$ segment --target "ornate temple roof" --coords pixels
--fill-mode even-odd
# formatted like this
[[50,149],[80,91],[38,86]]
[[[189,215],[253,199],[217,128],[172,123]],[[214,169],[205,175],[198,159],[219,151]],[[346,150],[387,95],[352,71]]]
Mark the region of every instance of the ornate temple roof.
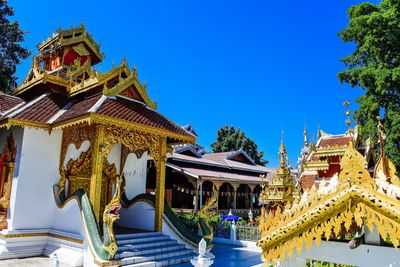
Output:
[[317,144],[317,148],[340,147],[344,147],[347,148],[349,142],[351,138],[349,135],[340,135],[338,136],[331,136],[321,137]]
[[[308,250],[314,241],[317,247],[322,239],[332,239],[340,237],[342,233],[349,232],[351,227],[366,225],[372,231],[375,224],[383,240],[389,235],[394,247],[400,246],[400,179],[395,175],[396,171],[393,164],[384,156],[382,148],[380,160],[376,166],[373,178],[365,167],[366,162],[363,156],[354,147],[351,140],[342,158],[340,173],[333,176],[330,183],[322,182],[317,190],[316,186],[306,191],[298,202],[286,207],[284,211],[279,209],[274,213],[270,213],[266,218],[262,218],[260,224],[261,238],[257,243],[263,250],[262,258],[264,262],[270,262],[277,259],[284,259],[286,255],[291,256],[295,248],[300,253],[304,245]],[[383,148],[383,140],[380,144]]]
[[125,58],[120,65],[102,74],[91,67],[101,61],[103,56],[100,52],[99,46],[86,31],[85,27],[82,25],[78,27],[65,30],[59,30],[51,37],[38,46],[38,53],[33,59],[33,64],[21,86],[16,89],[13,96],[0,94],[0,127],[22,126],[43,128],[49,130],[67,127],[82,123],[94,123],[110,125],[116,125],[126,128],[131,127],[157,133],[168,138],[170,143],[195,143],[196,136],[155,111],[156,104],[151,101],[147,94],[146,85],[140,82],[135,68],[130,70]]
[[[303,189],[309,189],[314,185],[318,186],[319,182],[322,180],[328,180],[338,173],[340,166],[339,166],[341,159],[349,146],[349,142],[352,141],[356,146],[358,151],[362,153],[365,158],[370,162],[375,158],[370,156],[372,151],[369,146],[363,147],[358,134],[358,125],[355,128],[351,130],[354,134],[350,136],[350,130],[343,134],[334,135],[326,133],[319,129],[318,134],[319,137],[315,145],[311,143],[305,142],[304,146],[302,149],[299,159],[300,166],[299,171],[299,177],[302,190]],[[305,141],[307,138],[307,132],[305,129],[304,135]]]

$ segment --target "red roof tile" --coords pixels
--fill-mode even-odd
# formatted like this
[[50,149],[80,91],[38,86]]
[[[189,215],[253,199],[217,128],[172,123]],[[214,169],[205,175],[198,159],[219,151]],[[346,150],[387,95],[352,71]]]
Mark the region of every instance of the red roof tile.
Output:
[[96,113],[99,114],[123,120],[130,122],[137,123],[147,126],[156,128],[172,132],[183,135],[191,136],[191,134],[182,128],[155,111],[149,108],[144,104],[140,102],[119,97],[114,98],[109,98],[98,108]]
[[314,184],[316,175],[305,175],[301,177],[300,181],[300,185],[302,189],[308,189],[312,188],[312,187]]
[[343,146],[347,146],[351,138],[350,136],[329,136],[331,137],[326,137],[322,138],[318,145],[318,148],[322,147],[326,147]]
[[29,104],[33,102],[31,102],[24,104],[28,106],[27,108],[23,109],[23,106],[21,107],[23,110],[14,115],[13,118],[18,119],[33,121],[34,122],[45,123],[51,118],[68,103],[68,99],[62,95],[53,93],[48,95],[31,105]]
[[89,109],[91,109],[101,97],[101,95],[97,95],[90,97],[78,102],[74,104],[56,120],[53,122],[56,123],[62,122],[64,121],[87,114]]
[[22,99],[17,97],[11,96],[4,94],[0,94],[0,112],[4,113],[18,105],[24,102]]
[[[54,124],[59,123],[88,114],[89,110],[92,112],[113,118],[124,120],[128,122],[141,124],[145,126],[161,129],[169,132],[187,136],[193,136],[189,132],[148,107],[143,103],[121,97],[105,97],[101,94],[92,96],[82,99],[70,99],[62,94],[55,93],[51,93],[46,95],[42,95],[23,105],[11,113],[12,118],[31,121],[33,122],[48,123]],[[3,102],[3,110],[8,109],[14,105],[22,102],[19,98],[15,98],[10,96],[0,95],[0,109]],[[68,109],[60,115],[53,122],[48,121],[64,108]],[[7,103],[6,99],[12,99],[14,104]],[[0,120],[7,119],[7,115],[0,117]],[[102,96],[103,96],[102,102],[98,102]],[[91,110],[94,106],[96,110]]]

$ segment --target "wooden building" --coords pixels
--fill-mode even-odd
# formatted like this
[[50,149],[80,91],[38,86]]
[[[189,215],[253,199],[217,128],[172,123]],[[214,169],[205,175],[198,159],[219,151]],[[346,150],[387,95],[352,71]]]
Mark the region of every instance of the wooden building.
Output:
[[[166,198],[171,207],[180,209],[193,210],[197,211],[212,195],[214,190],[219,194],[218,201],[218,209],[220,213],[227,214],[231,208],[233,213],[239,216],[246,217],[251,208],[255,215],[259,214],[261,204],[259,200],[261,179],[259,175],[266,175],[268,182],[274,170],[255,164],[253,160],[242,150],[220,153],[211,153],[203,154],[200,148],[193,145],[187,145],[182,147],[176,147],[173,152],[167,155],[166,184]],[[147,191],[154,191],[155,185],[155,170],[150,160],[147,182]]]

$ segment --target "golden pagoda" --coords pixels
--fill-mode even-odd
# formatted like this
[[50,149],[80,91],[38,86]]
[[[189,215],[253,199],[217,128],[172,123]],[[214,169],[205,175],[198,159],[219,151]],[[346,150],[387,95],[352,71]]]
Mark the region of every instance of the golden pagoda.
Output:
[[278,153],[278,157],[279,165],[272,179],[268,184],[265,191],[266,195],[265,199],[268,204],[269,209],[275,210],[279,205],[282,209],[287,203],[291,203],[293,200],[295,194],[296,196],[295,182],[290,170],[286,148],[284,142],[282,137],[282,139]]

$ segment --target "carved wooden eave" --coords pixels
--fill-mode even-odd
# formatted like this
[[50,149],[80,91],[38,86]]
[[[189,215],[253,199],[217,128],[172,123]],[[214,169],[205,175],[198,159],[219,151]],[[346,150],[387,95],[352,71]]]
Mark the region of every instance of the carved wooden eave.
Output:
[[49,132],[51,132],[52,128],[49,124],[33,122],[32,121],[24,120],[19,119],[7,118],[0,123],[0,128],[4,128],[9,129],[14,126],[21,127],[33,128],[37,128],[41,129],[46,130]]
[[279,209],[273,214],[269,214],[268,218],[262,218],[260,224],[261,238],[256,244],[263,249],[262,258],[265,263],[291,256],[295,248],[299,254],[304,246],[309,250],[313,242],[318,246],[322,238],[329,239],[340,236],[345,231],[349,231],[354,223],[361,228],[364,224],[372,231],[375,225],[383,240],[389,235],[394,247],[400,246],[400,187],[395,184],[399,181],[392,167],[390,174],[394,183],[388,181],[387,174],[383,174],[382,166],[377,166],[378,173],[373,179],[365,168],[365,161],[362,155],[351,144],[342,159],[341,170],[336,184],[323,184],[318,189],[314,187],[304,193],[299,202],[287,207],[283,212]]
[[[136,89],[139,96],[144,102],[146,105],[153,109],[156,109],[156,105],[149,97],[146,89],[146,85],[141,83],[139,80],[135,69],[129,71],[128,65],[125,58],[120,65],[107,72],[103,74],[99,74],[86,80],[79,84],[76,84],[68,89],[69,93],[71,97],[81,93],[89,91],[94,88],[99,86],[103,86],[103,95],[114,96],[121,94],[125,90],[131,86],[132,86]],[[107,86],[107,84],[110,80],[118,78],[118,83],[109,89]],[[124,75],[127,78],[123,78]]]
[[149,133],[157,135],[164,137],[169,138],[173,144],[178,143],[186,143],[195,144],[196,140],[195,136],[190,136],[182,135],[174,133],[164,130],[139,124],[126,121],[102,115],[93,113],[88,113],[84,115],[59,123],[52,125],[45,123],[39,123],[30,121],[10,118],[3,120],[0,124],[0,128],[6,128],[8,129],[14,126],[43,129],[49,132],[49,133],[54,130],[64,129],[64,128],[77,126],[82,124],[86,124],[90,125],[95,124],[100,124],[106,126],[115,126],[122,127],[128,130],[136,130],[140,131],[144,133]]
[[106,126],[115,126],[124,128],[128,130],[136,130],[145,133],[149,133],[157,135],[174,140],[177,143],[188,143],[195,144],[196,138],[193,136],[182,135],[165,130],[153,127],[146,126],[141,124],[130,122],[102,115],[93,113],[89,113],[82,116],[78,117],[59,123],[53,125],[51,130],[61,129],[74,126],[85,123],[89,125],[96,124],[100,124]]
[[48,74],[44,72],[43,73],[39,73],[30,79],[26,79],[22,84],[22,85],[12,94],[17,96],[23,93],[33,87],[39,84],[51,83],[55,85],[62,86],[68,89],[71,85],[75,85],[76,83],[71,81],[71,82],[60,77],[49,74]]
[[329,169],[329,165],[328,161],[311,161],[304,164],[304,170],[310,171],[327,170]]
[[[328,238],[332,235],[332,231],[337,235],[341,230],[341,223],[345,223],[347,230],[351,225],[353,218],[360,227],[364,219],[373,231],[373,224],[385,220],[387,222],[382,225],[378,225],[378,230],[384,239],[387,233],[392,232],[396,233],[394,237],[400,238],[400,206],[398,200],[391,198],[384,194],[376,192],[357,186],[353,186],[343,191],[323,197],[315,204],[300,210],[300,213],[289,220],[284,218],[285,214],[274,216],[283,219],[277,227],[275,226],[273,231],[263,235],[261,240],[257,242],[257,245],[263,248],[263,259],[275,259],[279,257],[285,257],[286,252],[290,255],[295,245],[301,252],[302,242],[308,243],[308,249],[314,239],[317,246],[323,235]],[[398,240],[393,243],[398,247]]]
[[342,147],[339,146],[335,147],[331,147],[320,149],[317,150],[313,152],[313,155],[316,156],[320,157],[323,156],[340,156],[344,154],[347,148],[348,147]]

